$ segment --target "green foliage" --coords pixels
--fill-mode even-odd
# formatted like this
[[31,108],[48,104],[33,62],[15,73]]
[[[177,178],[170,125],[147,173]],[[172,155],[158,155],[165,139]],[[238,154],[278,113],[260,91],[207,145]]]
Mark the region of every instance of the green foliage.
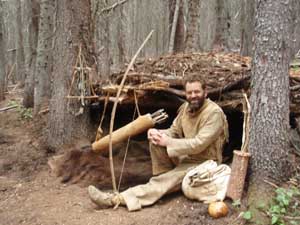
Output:
[[238,200],[234,200],[232,204],[233,207],[238,208],[241,206],[241,202],[239,198]]
[[14,106],[18,107],[19,105],[20,104],[16,101],[12,100],[11,99],[8,103],[9,108],[11,105],[13,107]]
[[8,102],[8,106],[15,106],[17,109],[17,111],[20,115],[21,119],[23,119],[28,120],[33,118],[32,113],[32,108],[26,108],[19,103],[19,102],[12,100]]
[[265,203],[263,202],[259,202],[257,206],[258,209],[261,210],[265,210],[267,207]]
[[[275,191],[276,194],[273,199],[271,203],[267,205],[262,202],[258,204],[257,208],[270,218],[270,224],[275,225],[300,225],[300,189],[296,187],[291,187],[287,188],[277,188]],[[250,210],[242,212],[242,216],[245,220],[253,222],[256,224],[261,224],[257,219],[255,215]],[[240,201],[233,201],[233,206],[240,206]],[[252,220],[256,220],[255,222]]]
[[252,215],[251,211],[245,211],[245,213],[244,211],[242,215],[245,220],[251,220],[252,216]]
[[273,201],[270,205],[268,210],[267,213],[271,218],[271,224],[274,225],[297,224],[299,224],[299,220],[298,222],[292,219],[300,215],[300,209],[299,205],[300,195],[300,191],[299,189],[295,187],[290,187],[292,188],[279,188],[275,189],[276,195],[273,200]]
[[293,66],[290,68],[294,71],[299,71],[300,70],[300,66],[298,65],[294,65],[296,66]]

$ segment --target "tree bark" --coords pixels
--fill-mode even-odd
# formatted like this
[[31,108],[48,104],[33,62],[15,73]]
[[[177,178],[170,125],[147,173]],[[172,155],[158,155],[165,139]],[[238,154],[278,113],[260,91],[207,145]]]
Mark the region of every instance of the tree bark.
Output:
[[23,41],[22,22],[22,14],[21,1],[19,0],[15,0],[14,3],[15,6],[17,10],[16,11],[16,16],[15,20],[16,26],[16,59],[17,57],[16,66],[16,71],[17,81],[21,82],[20,83],[20,87],[24,87],[25,81],[25,68],[24,63],[25,65],[24,46]]
[[25,49],[24,47],[25,59],[25,73],[26,77],[25,80],[25,84],[23,98],[23,106],[27,108],[34,106],[34,76],[36,56],[37,39],[38,29],[38,17],[39,5],[36,0],[26,0],[24,3],[25,20],[24,23],[26,26],[26,35],[24,39]]
[[9,79],[14,85],[16,82],[16,74],[15,70],[16,56],[16,33],[15,28],[16,24],[15,20],[16,10],[14,5],[14,1],[2,1],[3,12],[5,31],[5,44],[7,49],[6,54],[6,61],[7,59],[6,66],[7,70],[10,75]]
[[91,7],[90,0],[61,0],[57,2],[57,9],[55,40],[54,53],[52,95],[50,103],[50,117],[48,143],[49,147],[56,148],[63,144],[72,143],[75,139],[87,137],[90,123],[89,120],[89,110],[85,107],[81,114],[79,113],[80,107],[79,102],[75,100],[68,100],[66,97],[69,91],[73,72],[74,66],[78,53],[79,46],[82,45],[82,51],[90,67],[92,60],[90,56],[92,52],[92,45],[91,47],[92,35],[90,32],[91,14]]
[[[260,212],[259,207],[261,204],[268,205],[272,199],[272,191],[268,191],[265,180],[270,180],[273,182],[281,182],[287,180],[291,175],[293,171],[293,164],[289,157],[290,148],[288,135],[289,125],[289,66],[292,50],[293,25],[292,16],[292,0],[268,0],[266,1],[256,0],[255,26],[254,37],[254,55],[252,63],[252,86],[250,102],[251,107],[250,126],[250,135],[249,150],[252,156],[250,163],[250,182],[248,196],[248,202],[255,219],[260,221],[264,224],[269,224],[266,215]],[[257,196],[261,197],[257,201]]]
[[251,115],[251,124],[249,149],[252,156],[251,165],[251,169],[254,173],[252,180],[257,176],[262,176],[264,175],[276,180],[285,180],[290,176],[292,171],[289,159],[289,140],[287,135],[289,128],[289,65],[291,53],[292,15],[291,0],[268,0],[266,1],[256,0],[255,30],[254,41],[254,53],[252,73],[252,84],[251,97],[250,101],[252,110]]
[[300,38],[299,40],[300,32],[300,1],[296,0],[292,0],[292,4],[293,4],[292,8],[294,9],[293,12],[293,19],[294,33],[293,31],[294,39],[294,45],[292,49],[293,53],[292,53],[293,55],[297,54],[298,59],[300,55]]
[[250,126],[250,135],[249,150],[251,154],[250,167],[250,180],[248,192],[248,198],[249,208],[253,215],[253,222],[259,221],[263,224],[271,224],[270,218],[260,211],[259,207],[270,204],[274,193],[268,184],[266,184],[266,180],[274,182],[281,182],[287,180],[291,175],[293,170],[292,163],[289,158],[290,151],[288,134],[289,126],[289,64],[291,55],[292,37],[293,30],[292,26],[292,13],[291,0],[265,0],[267,1],[255,0],[256,5],[254,41],[254,52],[252,72],[252,85],[250,103],[251,107]]
[[216,27],[216,33],[214,43],[214,48],[219,51],[221,51],[227,49],[228,49],[228,47],[226,41],[228,35],[227,24],[229,23],[226,13],[224,5],[225,5],[224,0],[217,0],[216,3],[217,3],[216,10],[216,14],[215,14],[217,18],[215,19],[217,20]]
[[199,0],[189,0],[188,2],[188,6],[189,16],[187,25],[186,42],[185,51],[187,52],[191,52],[197,50],[199,47],[199,25],[198,21],[200,14],[200,9],[201,1]]
[[53,31],[54,7],[55,1],[51,0],[44,0],[40,2],[40,9],[39,28],[37,50],[36,65],[35,72],[36,70],[35,76],[34,99],[34,115],[36,116],[41,109],[43,102],[48,100],[50,96],[50,75],[52,70],[53,62],[52,54],[53,52]]
[[254,18],[255,4],[253,4],[253,2],[246,0],[242,0],[242,6],[241,27],[242,25],[241,32],[241,49],[240,54],[244,55],[245,56],[252,56],[253,54],[253,42],[254,22]]
[[173,19],[171,29],[169,45],[169,52],[171,55],[174,51],[175,40],[176,30],[178,22],[179,12],[181,2],[180,0],[176,0],[174,13],[173,15]]
[[4,100],[5,96],[5,79],[6,75],[5,66],[5,54],[6,50],[4,42],[4,32],[3,13],[3,6],[1,1],[0,3],[0,101]]
[[183,5],[184,5],[182,1],[180,1],[179,12],[177,26],[176,28],[175,41],[174,51],[177,52],[183,52],[184,50],[185,33],[184,16],[183,9]]

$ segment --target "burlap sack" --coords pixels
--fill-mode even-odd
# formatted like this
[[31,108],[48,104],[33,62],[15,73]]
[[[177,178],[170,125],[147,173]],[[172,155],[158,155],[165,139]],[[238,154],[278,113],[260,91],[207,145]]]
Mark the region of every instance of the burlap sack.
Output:
[[223,201],[225,197],[231,171],[230,167],[224,164],[218,166],[217,163],[212,160],[208,160],[203,163],[188,172],[184,178],[182,184],[182,190],[184,194],[187,198],[205,202],[206,203],[217,201]]

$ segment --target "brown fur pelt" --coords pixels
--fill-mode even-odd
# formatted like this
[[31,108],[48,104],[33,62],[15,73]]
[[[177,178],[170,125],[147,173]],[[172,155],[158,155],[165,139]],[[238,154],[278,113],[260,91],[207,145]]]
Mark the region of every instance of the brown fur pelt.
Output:
[[[111,178],[109,160],[108,158],[95,153],[89,148],[83,149],[74,149],[62,155],[53,157],[48,163],[51,169],[57,176],[62,178],[61,182],[66,183],[77,183],[83,186],[86,186],[92,184],[102,188],[107,188],[111,187]],[[137,158],[127,158],[122,177],[122,188],[123,188],[146,181],[151,175],[151,165],[148,157]],[[120,156],[114,156],[114,164],[117,181],[117,183],[119,179],[123,161]]]

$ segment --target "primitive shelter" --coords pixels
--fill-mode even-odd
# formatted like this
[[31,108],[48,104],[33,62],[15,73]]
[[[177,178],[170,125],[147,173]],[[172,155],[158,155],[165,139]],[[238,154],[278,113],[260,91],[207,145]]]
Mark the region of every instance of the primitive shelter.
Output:
[[[150,58],[137,60],[128,74],[118,102],[118,107],[114,129],[118,128],[132,121],[134,116],[138,114],[152,113],[158,109],[164,108],[170,117],[168,123],[162,124],[161,127],[168,127],[173,119],[176,115],[177,108],[183,103],[185,97],[183,87],[183,78],[189,74],[196,74],[203,77],[207,81],[208,97],[213,100],[222,107],[227,117],[229,124],[230,140],[224,150],[225,161],[230,161],[233,150],[240,149],[242,140],[243,116],[242,108],[243,94],[243,90],[250,96],[251,62],[251,58],[232,53],[185,53],[162,56],[156,59]],[[95,159],[94,153],[84,153],[74,152],[66,157],[62,166],[57,173],[63,177],[63,181],[67,181],[78,182],[84,178],[88,183],[92,183],[104,185],[109,185],[110,181],[109,166],[107,159],[101,158]],[[124,75],[127,65],[124,65],[123,69],[110,75],[110,82],[93,82],[89,80],[91,87],[90,96],[70,96],[70,98],[78,98],[90,100],[96,113],[97,123],[99,123],[99,113],[103,115],[100,124],[104,117],[104,122],[101,128],[107,133],[109,126],[111,103],[115,101],[115,97],[120,83]],[[151,171],[149,162],[146,167],[143,162],[149,161],[149,157],[142,157],[138,154],[133,153],[133,157],[139,157],[139,159],[128,159],[134,161],[134,168],[128,167],[124,175],[124,182],[126,185],[147,180],[151,175]],[[296,69],[291,69],[290,74],[290,97],[291,125],[295,126],[294,122],[296,118],[300,116],[300,77]],[[134,142],[132,145],[131,155],[137,148],[144,149],[140,152],[147,156],[147,145]],[[129,146],[124,142],[123,146],[115,146],[113,151],[118,153]],[[147,135],[143,134],[136,137],[132,137],[133,141],[145,141]],[[117,174],[122,174],[123,168],[117,167]],[[118,160],[122,164],[123,157],[125,153],[123,152]],[[69,170],[69,174],[64,172]]]
[[[147,59],[136,61],[132,70],[128,73],[125,84],[118,105],[128,107],[135,105],[146,113],[162,107],[171,115],[172,120],[176,114],[176,110],[184,100],[183,78],[189,74],[196,74],[204,78],[207,83],[208,97],[218,103],[227,115],[229,121],[231,138],[230,145],[228,151],[232,152],[234,148],[239,148],[241,143],[243,116],[242,112],[243,90],[250,96],[251,58],[232,53],[188,53],[162,56],[156,59],[149,58]],[[124,69],[115,73],[111,74],[111,83],[107,85],[95,84],[95,93],[100,96],[110,96],[109,101],[114,101],[114,97],[125,72],[126,66],[124,64]],[[290,81],[291,92],[290,96],[291,100],[290,105],[291,113],[291,117],[300,116],[300,108],[299,104],[300,100],[300,76],[296,76],[291,70]]]

